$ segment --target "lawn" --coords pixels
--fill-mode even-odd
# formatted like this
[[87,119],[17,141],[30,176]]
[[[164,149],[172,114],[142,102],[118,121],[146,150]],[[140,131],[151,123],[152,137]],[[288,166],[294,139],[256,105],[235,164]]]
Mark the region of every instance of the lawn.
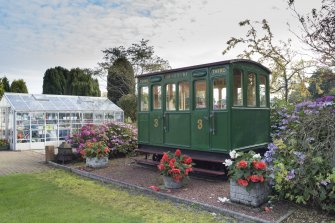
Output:
[[52,170],[46,172],[31,174],[19,174],[0,177],[0,222],[32,222],[36,223],[41,222],[91,222],[134,222],[138,223],[143,222],[225,222],[224,217],[219,215],[215,217],[208,212],[204,212],[166,201],[158,200],[151,196],[140,195],[135,193],[130,193],[122,189],[90,180],[81,178],[70,173],[60,170]]

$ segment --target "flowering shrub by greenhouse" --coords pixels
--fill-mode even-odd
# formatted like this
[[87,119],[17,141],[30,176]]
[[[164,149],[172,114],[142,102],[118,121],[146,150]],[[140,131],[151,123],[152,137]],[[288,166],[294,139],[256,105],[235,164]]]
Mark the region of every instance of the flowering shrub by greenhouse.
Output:
[[316,205],[327,211],[335,212],[335,103],[334,96],[327,96],[313,101],[309,101],[298,104],[294,107],[289,107],[273,110],[272,117],[277,122],[271,126],[273,130],[273,143],[269,144],[268,150],[265,154],[265,159],[268,164],[271,171],[272,184],[279,198],[283,198],[291,200],[297,203]]
[[68,142],[76,147],[79,153],[85,146],[85,143],[90,142],[104,142],[110,149],[110,156],[116,156],[132,154],[137,147],[137,130],[133,126],[126,124],[122,123],[110,122],[110,123],[98,125],[93,124],[89,124],[82,126],[79,132],[68,138]]

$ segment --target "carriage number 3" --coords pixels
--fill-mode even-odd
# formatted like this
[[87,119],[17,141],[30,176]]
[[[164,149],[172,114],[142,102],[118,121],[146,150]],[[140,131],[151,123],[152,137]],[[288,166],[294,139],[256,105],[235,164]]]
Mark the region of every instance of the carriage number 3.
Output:
[[158,121],[158,119],[154,119],[154,124],[152,125],[156,128],[159,126]]
[[202,119],[198,119],[197,123],[197,127],[200,131],[201,130],[203,126]]

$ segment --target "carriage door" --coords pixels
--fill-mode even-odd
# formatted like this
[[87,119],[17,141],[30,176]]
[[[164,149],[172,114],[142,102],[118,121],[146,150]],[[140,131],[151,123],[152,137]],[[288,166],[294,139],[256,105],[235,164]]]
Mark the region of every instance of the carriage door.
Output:
[[162,86],[158,84],[154,84],[156,85],[152,85],[151,93],[152,105],[152,110],[150,116],[150,144],[156,145],[155,144],[161,145],[163,142],[163,121],[162,100]]
[[192,115],[192,122],[191,126],[192,138],[192,149],[205,150],[209,150],[209,125],[208,92],[207,79],[198,79],[193,82],[193,95],[194,101]]
[[222,151],[227,149],[228,137],[228,123],[227,100],[227,80],[224,72],[229,69],[221,68],[216,68],[211,70],[211,74],[210,81],[211,85],[210,90],[210,116],[209,114],[210,120],[210,146],[211,150]]

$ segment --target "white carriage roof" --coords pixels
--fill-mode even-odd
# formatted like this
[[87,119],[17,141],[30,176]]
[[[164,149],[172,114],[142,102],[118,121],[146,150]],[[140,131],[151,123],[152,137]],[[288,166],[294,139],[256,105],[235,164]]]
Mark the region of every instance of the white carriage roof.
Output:
[[[109,111],[124,111],[107,98],[101,97],[78,96],[58,95],[34,94],[12,93],[8,93],[6,92],[3,97],[0,103],[2,107],[6,104],[12,107],[13,110],[18,111],[56,111],[54,112],[61,111],[100,111],[104,112]],[[6,103],[2,100],[5,100],[9,103]]]

